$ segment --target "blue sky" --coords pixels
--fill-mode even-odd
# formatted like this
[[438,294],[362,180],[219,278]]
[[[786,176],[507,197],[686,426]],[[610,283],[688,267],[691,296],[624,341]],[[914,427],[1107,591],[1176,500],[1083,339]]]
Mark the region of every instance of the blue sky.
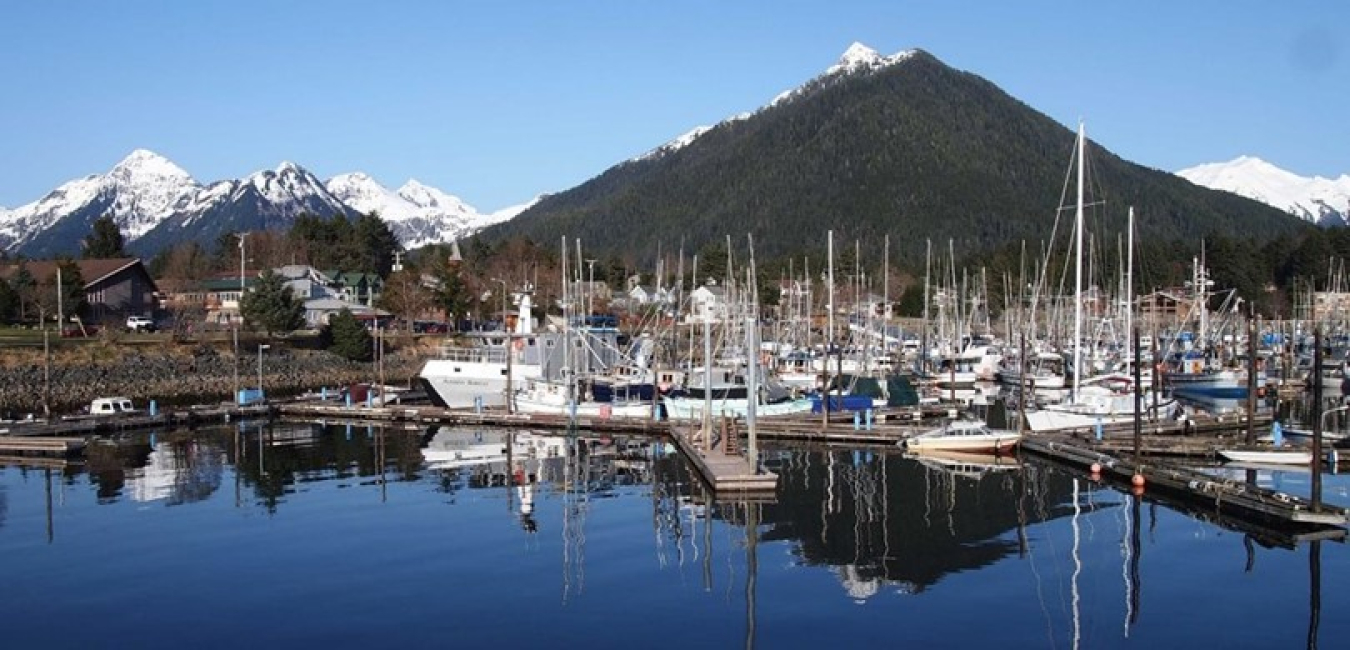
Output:
[[1302,175],[1350,174],[1350,40],[1350,2],[1332,1],[1051,2],[551,1],[523,2],[172,1],[84,2],[6,0],[0,15],[0,206],[13,207],[37,199],[65,180],[105,171],[136,147],[152,149],[172,159],[202,182],[237,177],[292,159],[324,178],[347,171],[366,171],[392,189],[411,177],[450,192],[486,212],[572,186],[695,127],[755,108],[826,69],[855,40],[887,54],[916,47],[986,79],[1063,124],[1086,120],[1090,137],[1129,160],[1169,170],[1251,154]]

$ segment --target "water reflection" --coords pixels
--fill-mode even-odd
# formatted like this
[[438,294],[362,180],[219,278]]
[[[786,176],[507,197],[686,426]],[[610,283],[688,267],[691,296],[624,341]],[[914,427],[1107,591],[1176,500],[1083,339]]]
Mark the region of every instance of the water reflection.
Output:
[[[598,603],[622,608],[636,589],[663,593],[674,615],[689,613],[679,588],[687,574],[704,607],[725,601],[745,646],[790,644],[774,627],[792,627],[783,602],[802,597],[838,617],[837,603],[860,616],[932,615],[933,604],[985,598],[986,589],[1007,599],[1007,613],[989,612],[989,625],[1023,635],[1041,633],[1055,647],[1110,645],[1119,638],[1166,645],[1184,603],[1177,585],[1195,578],[1158,575],[1186,561],[1224,565],[1202,581],[1235,574],[1249,581],[1223,597],[1258,584],[1298,611],[1298,635],[1303,636],[1303,588],[1308,592],[1307,643],[1315,647],[1321,621],[1321,544],[1313,537],[1281,533],[1103,485],[1063,468],[990,456],[950,455],[907,457],[892,449],[770,448],[764,459],[781,477],[777,495],[760,501],[711,495],[666,442],[650,439],[439,427],[409,431],[360,426],[249,423],[228,427],[119,439],[92,447],[87,467],[4,470],[0,484],[0,524],[31,475],[35,488],[21,493],[36,513],[45,505],[48,542],[80,537],[54,529],[65,504],[64,486],[86,481],[96,506],[126,504],[161,514],[165,525],[190,508],[194,526],[223,511],[222,536],[248,527],[232,508],[200,508],[213,499],[289,519],[273,531],[302,523],[326,532],[327,519],[348,520],[356,495],[366,495],[359,525],[342,532],[378,527],[420,555],[412,576],[487,580],[508,576],[529,585],[509,594],[527,599],[531,580],[541,583],[549,602],[528,601],[534,612],[559,607],[586,614]],[[346,557],[342,575],[381,575],[400,566],[379,553]],[[329,540],[268,538],[267,544],[303,546],[302,559]],[[1309,542],[1308,583],[1303,582],[1302,555],[1282,551]],[[949,643],[972,646],[982,637],[955,629]],[[800,575],[825,579],[826,587],[810,593]],[[1171,542],[1168,554],[1152,552],[1155,534]],[[1299,560],[1294,591],[1289,590],[1289,557]],[[501,549],[503,540],[521,542],[519,555]],[[764,549],[788,562],[758,562]],[[866,637],[845,635],[844,645],[862,645]],[[909,619],[905,624],[923,630],[925,621]],[[1251,471],[1252,481],[1270,479]]]
[[1068,513],[1065,505],[1071,484],[1065,476],[998,459],[934,456],[912,459],[896,453],[826,451],[789,453],[779,458],[780,502],[765,507],[766,540],[795,542],[803,564],[834,566],[847,596],[863,602],[886,588],[905,594],[920,593],[949,574],[977,569],[1022,552],[1025,539],[1021,532],[1014,541],[1005,534]]

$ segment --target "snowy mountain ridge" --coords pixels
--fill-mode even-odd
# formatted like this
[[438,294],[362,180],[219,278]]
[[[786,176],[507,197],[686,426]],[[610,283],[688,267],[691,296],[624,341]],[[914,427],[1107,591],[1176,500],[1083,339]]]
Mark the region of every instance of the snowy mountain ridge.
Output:
[[1199,186],[1231,192],[1275,207],[1307,221],[1324,226],[1350,226],[1350,174],[1343,174],[1337,179],[1300,176],[1253,156],[1241,156],[1231,161],[1198,165],[1175,173]]
[[111,214],[132,250],[147,254],[182,241],[193,240],[208,244],[225,232],[287,227],[301,212],[325,216],[379,211],[406,249],[451,241],[512,217],[531,205],[514,206],[492,214],[482,214],[455,196],[411,179],[395,192],[387,190],[368,175],[359,172],[337,176],[325,183],[298,164],[286,160],[273,169],[263,169],[240,179],[222,180],[203,186],[179,166],[154,152],[138,148],[103,175],[92,175],[64,183],[37,201],[12,209],[0,208],[0,251],[39,256],[78,253],[78,242],[89,232],[95,219]]

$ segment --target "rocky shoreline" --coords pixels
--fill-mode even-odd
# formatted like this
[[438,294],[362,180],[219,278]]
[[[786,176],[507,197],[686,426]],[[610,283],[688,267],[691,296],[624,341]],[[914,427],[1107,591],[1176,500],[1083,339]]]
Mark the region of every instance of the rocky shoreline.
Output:
[[[144,350],[98,350],[54,357],[50,367],[50,409],[52,414],[78,413],[97,397],[123,396],[131,398],[138,408],[145,408],[152,399],[162,406],[216,403],[232,400],[236,372],[235,355],[229,351],[221,352],[207,345],[190,349]],[[269,395],[291,395],[326,387],[331,389],[356,383],[377,381],[378,367],[372,362],[353,362],[325,352],[276,348],[262,355],[263,387]],[[14,418],[43,413],[44,365],[40,352],[26,358],[10,359],[0,370],[0,418]],[[409,385],[425,358],[413,347],[386,355],[383,365],[386,384],[398,386]],[[237,366],[239,386],[249,388],[258,384],[258,356],[241,353]]]

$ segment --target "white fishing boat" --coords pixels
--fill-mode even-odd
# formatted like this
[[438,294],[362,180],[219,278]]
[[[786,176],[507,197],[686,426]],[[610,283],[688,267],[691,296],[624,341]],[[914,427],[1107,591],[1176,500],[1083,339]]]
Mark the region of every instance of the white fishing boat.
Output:
[[530,295],[524,294],[519,297],[519,313],[514,334],[503,331],[479,334],[471,337],[471,344],[466,347],[447,344],[440,349],[436,357],[429,359],[418,373],[418,378],[432,402],[439,406],[450,408],[487,407],[505,406],[508,382],[516,387],[523,386],[526,381],[542,377],[547,356],[554,343],[533,332]]
[[1288,448],[1272,448],[1270,449],[1222,449],[1218,450],[1219,455],[1228,461],[1259,464],[1290,465],[1298,465],[1309,466],[1312,460],[1312,452],[1306,449]]
[[606,419],[615,418],[652,418],[654,404],[650,401],[629,400],[597,401],[580,392],[574,387],[570,396],[566,381],[529,379],[521,390],[514,395],[514,405],[516,413],[537,413]]
[[903,440],[900,444],[910,451],[923,451],[934,450],[996,453],[1012,449],[1021,440],[1021,434],[1015,431],[989,428],[984,422],[968,421],[952,421],[942,427],[917,434]]

